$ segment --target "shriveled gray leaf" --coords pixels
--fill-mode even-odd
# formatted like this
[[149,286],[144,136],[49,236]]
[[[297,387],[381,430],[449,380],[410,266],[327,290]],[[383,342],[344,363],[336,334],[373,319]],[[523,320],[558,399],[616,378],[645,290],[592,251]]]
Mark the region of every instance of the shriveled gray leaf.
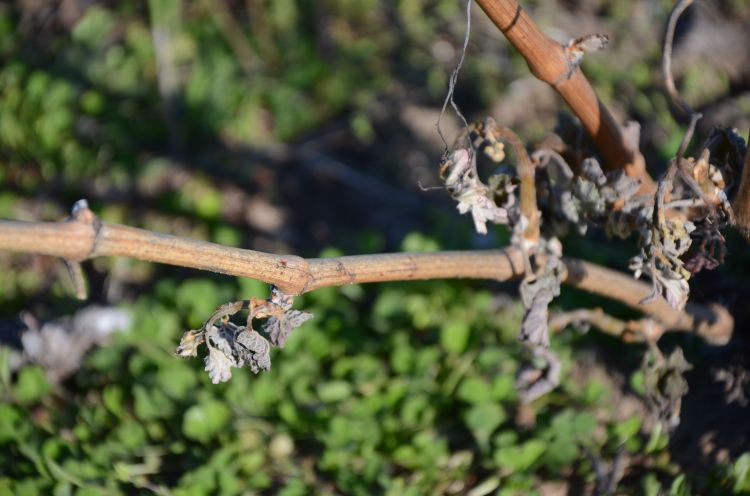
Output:
[[227,381],[232,378],[231,368],[237,366],[236,362],[219,349],[218,348],[208,347],[208,355],[204,358],[205,366],[205,370],[208,374],[213,384],[216,384]]
[[666,359],[656,347],[652,346],[644,356],[643,366],[645,395],[651,407],[670,430],[675,428],[679,424],[682,398],[688,391],[688,384],[683,375],[693,367],[685,358],[681,348],[676,348]]
[[531,344],[547,347],[549,346],[548,319],[548,307],[555,295],[550,288],[544,288],[536,293],[531,299],[529,306],[526,311],[523,320],[520,333],[520,339]]
[[486,195],[487,191],[478,188],[465,191],[455,198],[459,201],[457,208],[460,213],[464,214],[470,211],[472,216],[476,232],[482,234],[487,234],[486,222],[491,222],[497,224],[504,224],[508,222],[508,215],[506,210],[499,207],[489,198]]
[[582,177],[592,182],[599,187],[606,185],[607,180],[606,176],[597,160],[593,158],[587,158],[582,162],[581,169]]
[[446,187],[451,188],[461,183],[467,182],[471,177],[477,175],[472,173],[475,166],[471,151],[472,150],[461,148],[454,151],[443,166],[449,171],[448,175],[445,179],[445,183]]
[[270,302],[280,307],[285,310],[289,310],[292,306],[294,297],[290,295],[287,295],[278,288],[272,285],[271,292]]
[[198,330],[190,330],[184,333],[176,350],[176,354],[181,357],[196,357],[198,348],[205,340],[204,333],[206,332],[202,329]]
[[549,256],[542,274],[533,279],[524,280],[520,287],[520,291],[525,311],[519,338],[523,341],[534,346],[549,347],[548,321],[548,307],[553,298],[559,295],[562,269],[562,264],[559,258],[553,256]]
[[617,170],[607,174],[607,186],[601,189],[606,202],[614,203],[620,200],[628,199],[637,193],[640,188],[640,180],[627,175],[623,170]]
[[493,200],[493,192],[479,179],[476,168],[476,158],[472,150],[462,148],[454,150],[442,166],[447,175],[444,180],[446,188],[453,198],[458,202],[457,209],[462,214],[471,213],[476,231],[481,234],[487,234],[486,222],[491,222],[505,225],[508,221],[508,214],[505,209],[497,206]]
[[261,370],[271,370],[270,344],[265,338],[256,331],[252,329],[240,328],[240,332],[237,334],[236,341],[237,345],[236,349],[238,357],[242,360],[242,363],[248,366],[255,375]]
[[531,363],[521,368],[516,377],[515,386],[520,399],[524,403],[529,403],[533,401],[554,389],[559,385],[561,373],[561,362],[559,358],[555,353],[548,349],[542,348],[536,348],[533,352],[533,359]]
[[687,302],[689,295],[689,286],[688,281],[691,274],[680,257],[689,249],[692,242],[690,234],[695,228],[692,223],[678,219],[670,219],[651,229],[650,236],[646,235],[642,241],[643,246],[640,255],[631,259],[630,265],[637,278],[644,273],[651,278],[656,292],[643,301],[648,302],[657,294],[661,294],[670,304],[674,308],[682,310]]
[[545,218],[545,222],[551,231],[559,235],[566,235],[568,224],[574,225],[579,234],[585,234],[587,226],[580,212],[581,207],[580,202],[574,195],[574,174],[570,167],[561,155],[551,150],[543,149],[533,152],[532,157],[546,173],[549,191],[547,200],[550,213],[549,218]]
[[306,312],[295,310],[288,310],[278,317],[272,317],[268,319],[263,329],[270,337],[272,345],[283,348],[289,336],[293,330],[301,325],[305,322],[313,317],[313,314]]
[[674,309],[683,309],[685,306],[689,297],[689,285],[686,279],[681,277],[669,278],[670,277],[659,276],[659,282],[662,288],[662,291],[665,298]]
[[231,368],[241,366],[237,361],[233,353],[234,341],[234,336],[232,331],[228,324],[224,324],[219,328],[212,326],[205,332],[205,340],[208,350],[208,354],[204,359],[205,365],[205,369],[214,384],[227,381],[232,377]]
[[671,256],[676,258],[686,253],[692,243],[690,235],[695,229],[695,225],[689,221],[683,221],[679,219],[671,219],[666,222],[664,227],[661,231],[662,248]]
[[600,189],[595,182],[579,176],[576,181],[574,187],[574,193],[579,202],[582,213],[591,219],[596,219],[606,213],[606,205],[604,199],[601,194]]
[[651,207],[645,206],[635,201],[628,201],[621,209],[610,211],[604,226],[606,232],[609,237],[617,237],[621,239],[626,239],[635,232],[643,232],[648,231],[648,226],[651,216]]
[[651,278],[655,289],[655,293],[643,299],[640,303],[649,303],[656,295],[662,295],[674,309],[683,309],[685,306],[689,297],[689,287],[688,280],[690,273],[683,268],[677,266],[677,270],[673,270],[671,266],[661,263],[653,264],[656,268],[656,272],[651,270],[651,265],[645,262],[646,256],[643,254],[630,259],[629,268],[634,272],[634,276],[637,278],[644,274]]

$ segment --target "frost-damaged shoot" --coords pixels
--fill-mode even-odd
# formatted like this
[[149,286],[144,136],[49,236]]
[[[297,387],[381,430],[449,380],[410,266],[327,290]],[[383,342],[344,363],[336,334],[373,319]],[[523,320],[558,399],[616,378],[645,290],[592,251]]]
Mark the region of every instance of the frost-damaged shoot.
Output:
[[[314,316],[310,313],[291,309],[294,297],[283,294],[278,288],[272,286],[270,299],[253,298],[224,304],[215,311],[200,329],[187,331],[182,337],[175,354],[182,357],[196,357],[200,344],[205,344],[209,352],[204,359],[206,371],[214,384],[228,381],[232,375],[231,368],[247,367],[256,374],[263,370],[270,370],[271,362],[270,351],[272,347],[283,348],[291,332]],[[246,326],[239,326],[229,321],[229,317],[242,310],[247,310],[248,314]],[[268,319],[262,324],[261,333],[253,328],[253,319]]]
[[[605,173],[594,157],[572,164],[558,151],[543,146],[529,156],[514,133],[489,118],[469,125],[458,137],[441,162],[438,172],[449,194],[458,202],[457,209],[462,214],[471,213],[476,233],[487,234],[487,222],[508,226],[512,232],[512,242],[524,252],[526,268],[520,291],[525,311],[519,336],[529,349],[532,364],[519,372],[517,385],[522,399],[529,402],[554,388],[559,381],[559,360],[549,349],[548,306],[559,293],[565,269],[562,262],[562,238],[572,229],[584,235],[590,227],[600,228],[610,237],[626,238],[638,235],[640,250],[629,262],[636,278],[646,274],[652,279],[653,293],[641,301],[645,304],[662,295],[674,308],[683,309],[689,297],[688,281],[693,273],[717,267],[723,260],[726,250],[720,229],[731,225],[732,209],[728,200],[739,176],[748,146],[735,129],[715,128],[696,158],[680,158],[679,174],[667,175],[660,181],[655,196],[640,194],[640,182],[621,170]],[[477,163],[481,156],[486,156],[496,169],[484,183],[480,177]],[[504,140],[514,149],[515,161],[506,160]]]

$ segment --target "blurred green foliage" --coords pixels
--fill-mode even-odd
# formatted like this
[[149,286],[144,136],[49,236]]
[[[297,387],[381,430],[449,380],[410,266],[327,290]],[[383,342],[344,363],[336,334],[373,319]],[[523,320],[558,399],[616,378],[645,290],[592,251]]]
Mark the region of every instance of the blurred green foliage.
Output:
[[[621,494],[750,493],[750,454],[705,473],[681,475],[669,458],[666,433],[646,429],[642,412],[623,417],[614,407],[620,387],[576,369],[577,334],[554,337],[554,346],[564,361],[562,387],[530,407],[518,405],[513,380],[524,355],[516,336],[522,308],[483,288],[453,281],[323,289],[297,299],[296,306],[316,313],[274,357],[273,371],[257,376],[239,370],[228,384],[211,385],[199,360],[182,361],[172,356],[182,330],[197,327],[220,304],[239,297],[264,296],[268,289],[255,281],[185,275],[153,279],[153,267],[133,261],[96,260],[93,270],[127,276],[143,293],[129,304],[136,318],[131,330],[88,356],[83,368],[61,385],[52,385],[36,365],[11,374],[8,348],[0,349],[0,494],[129,494],[148,491],[165,494],[392,494],[543,494],[551,487],[593,487],[597,457],[611,462],[621,452],[633,460]],[[0,6],[0,184],[0,218],[59,219],[72,201],[87,195],[102,218],[241,246],[243,229],[222,221],[224,190],[209,169],[191,175],[176,188],[157,188],[175,174],[170,146],[187,154],[216,145],[261,146],[293,140],[342,116],[356,139],[368,145],[378,138],[369,114],[384,93],[419,91],[419,98],[435,106],[443,101],[448,72],[433,54],[437,37],[459,47],[463,34],[462,5],[457,1],[291,0],[232,2],[95,2],[69,24],[36,24],[34,13]],[[658,50],[640,50],[638,64],[604,56],[585,64],[607,102],[616,97],[637,115],[651,116],[662,130],[650,151],[663,159],[672,156],[683,133],[674,123],[652,67]],[[462,74],[466,93],[458,96],[470,109],[491,107],[511,80],[528,74],[522,59],[510,53],[497,34],[473,37],[483,56],[469,58]],[[11,314],[40,293],[57,312],[74,307],[53,268],[5,264],[0,282],[0,308]],[[170,65],[159,61],[154,42],[155,29],[167,34],[179,92],[176,110],[169,108],[161,84]],[[423,235],[406,236],[403,250],[436,251],[442,243]],[[626,22],[630,15],[625,2],[594,2],[616,22]],[[369,232],[362,251],[379,251],[383,241]],[[636,372],[628,383],[635,395],[643,381]],[[546,2],[529,2],[544,20]],[[654,3],[657,12],[669,9],[667,1]]]
[[[499,303],[489,292],[458,283],[439,282],[384,285],[376,290],[353,287],[344,292],[334,289],[317,291],[299,298],[298,305],[316,313],[274,357],[274,370],[257,376],[241,369],[228,384],[211,386],[199,360],[182,361],[172,355],[181,331],[233,294],[264,289],[246,280],[232,288],[201,277],[174,285],[169,280],[131,305],[136,319],[131,330],[89,355],[82,369],[61,387],[52,388],[41,369],[30,365],[11,378],[8,360],[1,360],[0,463],[4,468],[0,484],[9,494],[126,494],[138,488],[165,494],[417,494],[491,494],[543,494],[540,484],[577,480],[590,485],[595,477],[590,452],[601,458],[612,458],[618,452],[649,457],[640,476],[626,482],[623,494],[689,494],[690,484],[742,493],[750,484],[748,455],[696,482],[675,473],[662,440],[645,437],[640,416],[618,417],[610,386],[595,377],[574,377],[572,347],[579,336],[558,337],[554,344],[563,359],[563,386],[531,407],[520,407],[514,389],[514,375],[524,354],[515,335],[522,309],[509,301]],[[537,413],[533,421],[522,421],[522,410],[530,408]]]

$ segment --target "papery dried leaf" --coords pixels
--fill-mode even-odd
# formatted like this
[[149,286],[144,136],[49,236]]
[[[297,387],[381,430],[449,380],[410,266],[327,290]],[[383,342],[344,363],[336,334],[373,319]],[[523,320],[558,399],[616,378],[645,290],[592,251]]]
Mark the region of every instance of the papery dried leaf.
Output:
[[587,225],[583,218],[579,215],[580,203],[573,195],[570,190],[561,192],[558,196],[558,210],[567,222],[575,226],[577,231],[580,235],[584,235],[587,230]]
[[594,33],[577,38],[568,42],[568,46],[587,52],[602,50],[609,44],[609,37],[605,34]]
[[205,366],[205,370],[208,374],[213,384],[216,384],[227,381],[232,378],[231,368],[238,365],[222,351],[216,348],[208,347],[208,355],[204,358]]
[[581,212],[587,217],[593,220],[603,216],[606,212],[606,205],[599,188],[595,182],[579,177],[576,181],[574,187],[574,194],[580,205]]
[[[440,175],[444,180],[446,185],[449,189],[465,181],[465,176],[472,171],[475,167],[472,157],[471,150],[462,148],[454,151],[449,157],[441,166],[440,171]],[[447,171],[447,177],[444,176]]]
[[623,137],[627,146],[629,150],[634,151],[638,151],[640,148],[640,137],[641,127],[639,122],[635,121],[629,121],[623,126],[622,133]]
[[500,172],[489,177],[488,184],[488,189],[489,193],[487,196],[493,198],[496,205],[501,205],[501,208],[507,211],[513,209],[518,203],[517,197],[515,196],[515,192],[518,188],[519,184],[518,178],[511,175],[509,167],[499,167]]
[[271,370],[270,344],[265,338],[256,331],[252,329],[242,328],[236,337],[237,349],[236,347],[238,357],[242,359],[243,363],[249,367],[253,373],[257,373],[261,370]]
[[678,257],[687,252],[691,245],[692,241],[690,235],[695,229],[693,222],[685,221],[678,219],[671,219],[666,222],[664,227],[661,231],[661,241],[663,249],[671,256]]
[[533,351],[534,359],[531,364],[521,368],[517,374],[515,384],[520,400],[524,403],[529,403],[533,401],[556,388],[560,384],[561,368],[561,362],[558,356],[549,349],[538,348]]
[[643,256],[639,255],[631,258],[628,265],[629,270],[633,271],[636,279],[640,278],[644,271],[645,266]]
[[581,169],[582,177],[592,182],[598,186],[604,186],[607,182],[606,176],[597,160],[592,158],[586,158],[581,165]]
[[492,222],[498,224],[505,224],[508,220],[508,214],[506,210],[499,207],[481,191],[475,190],[470,190],[465,192],[458,197],[459,202],[457,208],[460,213],[464,214],[470,211],[472,216],[476,232],[482,234],[487,234],[486,222]]
[[610,210],[604,227],[606,232],[609,237],[618,237],[622,239],[626,239],[635,232],[648,232],[648,227],[651,217],[652,210],[650,206],[646,206],[636,201],[628,201],[620,210]]
[[643,366],[645,395],[649,403],[659,416],[660,420],[664,421],[669,429],[674,429],[679,423],[682,397],[688,392],[688,384],[682,375],[693,366],[687,362],[681,349],[676,347],[666,360],[656,346],[650,348],[644,356]]
[[305,322],[313,317],[313,314],[306,312],[295,310],[288,310],[279,317],[271,317],[266,323],[263,330],[270,335],[271,343],[275,346],[283,348],[289,336],[294,329],[300,326]]
[[228,356],[233,356],[233,351],[236,326],[230,322],[222,322],[220,326],[211,326],[205,333],[205,339],[207,347],[211,348],[215,348],[221,351]]
[[531,344],[548,347],[549,345],[548,320],[548,307],[555,295],[550,290],[545,290],[537,293],[532,299],[530,307],[527,309],[523,319],[520,335],[521,340]]
[[548,305],[560,292],[562,265],[561,261],[555,256],[549,256],[542,274],[533,279],[526,279],[521,283],[520,291],[525,310],[519,338],[524,342],[536,346],[549,347],[548,318]]
[[628,199],[635,195],[640,190],[640,180],[627,175],[623,170],[618,170],[607,174],[607,182],[606,187],[602,188],[602,193],[605,200],[610,203],[615,203],[619,201]]
[[184,333],[176,350],[176,354],[181,357],[196,357],[198,348],[202,344],[204,343],[204,329],[198,330],[190,330]]
[[573,193],[574,175],[570,167],[561,155],[551,150],[541,149],[532,153],[532,160],[538,163],[538,167],[544,170],[548,182],[546,200],[543,187],[539,184],[540,198],[540,204],[545,212],[545,229],[556,235],[566,235],[569,223],[573,225],[580,234],[584,234],[588,228],[580,212],[580,203]]
[[694,274],[704,270],[713,270],[723,263],[727,250],[725,245],[726,241],[719,229],[719,226],[707,217],[696,221],[695,225],[695,229],[690,235],[694,242],[691,251],[685,260],[685,268],[690,272]]
[[231,368],[240,366],[233,354],[234,338],[232,330],[232,324],[226,323],[220,327],[212,326],[205,333],[205,340],[208,350],[208,354],[204,360],[206,370],[213,384],[227,381],[232,377]]
[[270,302],[281,307],[285,311],[289,310],[292,306],[294,297],[290,295],[287,295],[278,288],[276,286],[272,286],[271,293]]
[[[683,309],[689,297],[689,287],[688,280],[691,274],[684,266],[680,256],[688,250],[691,244],[690,232],[695,228],[692,223],[678,219],[671,219],[658,226],[653,226],[651,237],[644,240],[639,262],[635,259],[631,260],[632,267],[638,265],[638,274],[645,273],[652,279],[656,292],[663,295],[673,308]],[[644,302],[650,301],[653,296],[647,298]]]
[[683,310],[689,297],[689,289],[688,278],[691,273],[679,266],[679,272],[674,271],[670,266],[662,264],[656,264],[656,273],[652,273],[651,266],[645,262],[645,255],[642,254],[630,259],[629,264],[630,270],[634,271],[634,277],[639,278],[644,274],[651,278],[655,289],[655,293],[648,296],[638,303],[647,304],[660,294],[666,299],[673,308]]
[[673,278],[659,277],[659,282],[662,287],[662,293],[671,306],[676,309],[683,310],[689,297],[689,285],[686,279],[682,278]]

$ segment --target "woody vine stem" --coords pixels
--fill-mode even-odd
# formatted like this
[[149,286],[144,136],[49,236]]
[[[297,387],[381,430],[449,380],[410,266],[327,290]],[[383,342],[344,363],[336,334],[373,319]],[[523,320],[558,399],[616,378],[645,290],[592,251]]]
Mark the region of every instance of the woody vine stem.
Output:
[[[84,203],[78,201],[69,220],[58,222],[44,222],[0,221],[0,249],[59,257],[78,270],[80,262],[101,256],[120,256],[256,279],[274,285],[288,295],[297,295],[320,288],[358,283],[455,278],[467,278],[505,281],[523,276],[523,257],[520,249],[512,247],[504,249],[480,251],[450,251],[427,253],[398,253],[305,259],[294,255],[279,255],[225,246],[101,221]],[[722,306],[689,305],[684,311],[676,310],[661,298],[647,305],[639,302],[652,291],[649,284],[634,280],[628,275],[576,259],[565,259],[567,284],[614,299],[654,317],[667,329],[696,332],[712,342],[722,343],[728,340],[732,330],[732,318]]]

